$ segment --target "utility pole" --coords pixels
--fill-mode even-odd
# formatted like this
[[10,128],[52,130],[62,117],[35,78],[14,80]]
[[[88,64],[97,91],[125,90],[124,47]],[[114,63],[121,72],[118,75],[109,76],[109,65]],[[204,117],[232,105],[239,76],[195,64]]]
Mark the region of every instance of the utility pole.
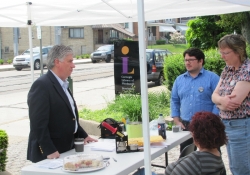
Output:
[[42,36],[41,32],[42,34],[41,30],[41,26],[37,26],[37,39],[41,40],[40,41],[40,62],[41,76],[43,75],[43,60],[42,45]]
[[55,29],[54,35],[55,33],[55,45],[57,45],[61,44],[61,26],[55,26],[54,30]]
[[14,50],[13,48],[14,52],[14,56],[20,55],[18,53],[18,47],[19,33],[19,28],[13,28],[13,39],[14,47],[13,45]]

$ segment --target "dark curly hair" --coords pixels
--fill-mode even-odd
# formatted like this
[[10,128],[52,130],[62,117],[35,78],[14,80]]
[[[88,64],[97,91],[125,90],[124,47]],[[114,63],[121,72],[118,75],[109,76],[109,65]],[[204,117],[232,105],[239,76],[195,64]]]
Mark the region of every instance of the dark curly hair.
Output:
[[202,148],[212,149],[213,148],[218,148],[223,145],[227,143],[227,139],[225,131],[225,127],[220,118],[214,114],[210,112],[199,112],[195,113],[189,126],[189,129],[192,133],[194,141]]
[[194,56],[198,61],[203,60],[203,64],[201,65],[205,65],[205,56],[202,50],[201,50],[197,48],[190,48],[186,50],[185,50],[183,54],[183,56],[184,58],[187,53],[189,56]]

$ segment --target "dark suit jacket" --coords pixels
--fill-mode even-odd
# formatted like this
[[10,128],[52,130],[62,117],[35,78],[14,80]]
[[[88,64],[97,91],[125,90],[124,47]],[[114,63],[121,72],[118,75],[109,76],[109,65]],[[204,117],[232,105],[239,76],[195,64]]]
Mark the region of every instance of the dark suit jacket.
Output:
[[36,80],[33,84],[28,94],[29,117],[30,119],[30,131],[28,144],[27,159],[33,162],[37,162],[47,158],[47,155],[51,154],[57,151],[61,153],[65,152],[74,148],[73,143],[74,137],[86,138],[88,135],[79,124],[78,111],[75,103],[75,113],[77,118],[78,124],[78,130],[74,135],[75,125],[75,118],[73,112],[66,94],[56,78],[50,70],[47,73]]

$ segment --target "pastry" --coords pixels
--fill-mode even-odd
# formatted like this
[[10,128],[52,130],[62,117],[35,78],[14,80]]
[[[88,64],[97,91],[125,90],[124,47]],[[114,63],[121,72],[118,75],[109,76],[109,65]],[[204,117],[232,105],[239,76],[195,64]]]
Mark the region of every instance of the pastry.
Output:
[[64,164],[64,169],[66,170],[75,171],[79,169],[79,164],[77,164],[73,162],[68,162]]

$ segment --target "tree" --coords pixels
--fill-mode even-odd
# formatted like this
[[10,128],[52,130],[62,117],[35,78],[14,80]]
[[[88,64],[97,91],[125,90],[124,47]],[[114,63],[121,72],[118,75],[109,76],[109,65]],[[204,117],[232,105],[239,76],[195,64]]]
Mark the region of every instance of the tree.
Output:
[[188,23],[189,28],[186,33],[186,38],[188,43],[190,47],[196,47],[207,50],[208,49],[217,47],[217,41],[222,37],[227,34],[231,34],[235,32],[238,34],[242,34],[246,39],[247,43],[249,43],[250,44],[250,12],[239,12],[241,13],[237,13],[218,15],[210,16],[198,17],[194,20],[190,20]]
[[220,20],[220,16],[212,15],[214,16],[210,16],[198,17],[196,19],[192,20],[189,21],[187,25],[189,26],[189,28],[186,32],[186,38],[188,43],[190,47],[197,47],[206,50],[210,48],[215,48],[217,45],[217,41],[224,35],[223,30],[224,32],[223,28],[216,24],[217,21]]
[[217,22],[218,25],[224,28],[228,28],[229,29],[233,32],[234,31],[239,34],[242,34],[246,39],[249,44],[250,44],[250,12],[239,12],[241,13],[236,13],[220,15],[221,19]]

